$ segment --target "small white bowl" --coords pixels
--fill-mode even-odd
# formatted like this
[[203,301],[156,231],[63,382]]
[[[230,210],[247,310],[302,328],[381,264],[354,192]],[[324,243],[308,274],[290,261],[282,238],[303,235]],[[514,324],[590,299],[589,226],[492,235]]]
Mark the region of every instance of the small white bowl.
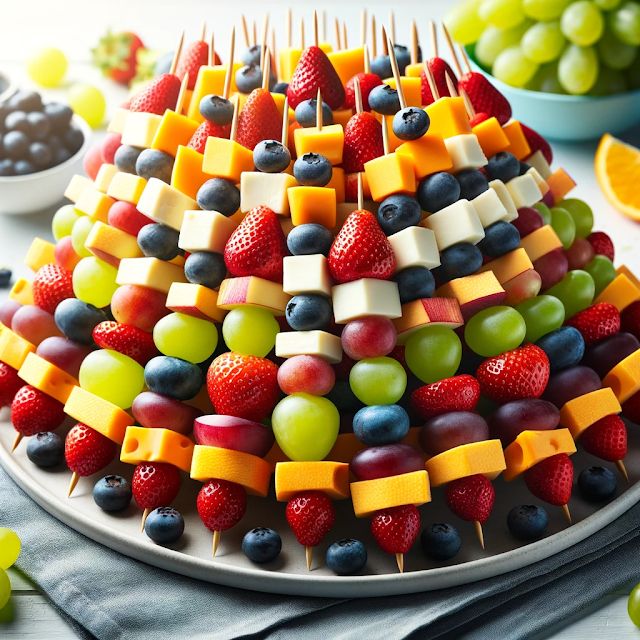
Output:
[[83,173],[83,160],[92,140],[92,131],[86,121],[77,115],[73,115],[72,123],[83,132],[84,140],[82,146],[74,155],[59,165],[32,174],[17,176],[0,177],[0,214],[11,215],[23,215],[48,210],[52,210],[64,200],[64,192],[72,176],[77,173]]
[[0,104],[6,100],[14,94],[16,90],[16,87],[11,80],[11,78],[4,73],[0,71]]

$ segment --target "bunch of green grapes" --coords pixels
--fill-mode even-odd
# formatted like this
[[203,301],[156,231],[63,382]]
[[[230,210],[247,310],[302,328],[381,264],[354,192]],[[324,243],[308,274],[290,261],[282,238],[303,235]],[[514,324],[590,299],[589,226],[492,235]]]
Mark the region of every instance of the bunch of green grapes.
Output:
[[555,93],[607,95],[640,88],[640,0],[465,0],[453,9],[445,21],[454,38],[463,45],[473,45],[476,60],[497,79],[515,87]]

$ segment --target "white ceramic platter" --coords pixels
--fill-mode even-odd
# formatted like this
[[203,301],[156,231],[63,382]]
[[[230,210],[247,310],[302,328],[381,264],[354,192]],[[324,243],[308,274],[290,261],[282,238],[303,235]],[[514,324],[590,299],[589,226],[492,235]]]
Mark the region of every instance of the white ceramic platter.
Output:
[[[284,504],[276,502],[272,495],[268,499],[250,498],[247,513],[239,525],[224,533],[215,560],[211,556],[211,534],[202,524],[195,509],[195,497],[200,484],[185,477],[176,505],[185,517],[185,536],[172,548],[158,547],[139,531],[141,513],[133,503],[126,512],[115,516],[104,513],[93,503],[91,492],[95,478],[81,479],[72,498],[66,498],[70,475],[67,469],[50,472],[40,470],[27,459],[25,440],[13,455],[9,453],[15,435],[5,408],[0,414],[0,463],[23,490],[52,515],[86,536],[119,552],[163,569],[210,582],[265,592],[326,597],[363,597],[403,594],[462,585],[515,570],[553,555],[579,542],[616,519],[640,499],[640,429],[630,425],[630,454],[625,458],[631,481],[628,487],[620,478],[617,498],[597,509],[581,500],[576,487],[570,505],[575,524],[568,527],[560,508],[548,507],[550,521],[548,537],[524,546],[509,535],[505,517],[512,505],[540,503],[529,494],[522,478],[509,483],[496,479],[496,506],[485,528],[486,552],[480,549],[471,524],[463,522],[449,512],[443,500],[443,491],[436,488],[433,502],[421,508],[423,525],[435,522],[451,522],[460,530],[464,546],[454,561],[448,564],[436,564],[424,558],[418,542],[405,558],[405,574],[398,574],[394,557],[379,551],[369,531],[369,521],[355,519],[349,500],[337,503],[337,524],[316,551],[313,571],[307,572],[303,550],[289,530],[284,517]],[[324,553],[329,543],[343,537],[357,537],[367,544],[369,560],[362,576],[337,577],[324,566]],[[279,531],[283,539],[283,552],[277,560],[265,566],[252,565],[242,554],[240,547],[243,534],[254,526],[269,526]],[[600,461],[587,454],[579,453],[572,457],[577,472]],[[131,477],[132,466],[114,462],[104,471]]]

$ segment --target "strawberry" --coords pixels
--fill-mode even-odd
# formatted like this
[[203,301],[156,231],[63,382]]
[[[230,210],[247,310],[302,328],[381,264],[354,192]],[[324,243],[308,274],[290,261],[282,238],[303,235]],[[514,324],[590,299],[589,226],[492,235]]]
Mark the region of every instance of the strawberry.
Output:
[[330,498],[320,491],[307,491],[299,494],[288,501],[286,508],[286,519],[296,538],[301,545],[312,547],[319,544],[333,526],[335,519],[335,510]]
[[177,496],[181,481],[179,469],[172,464],[160,462],[141,462],[135,468],[132,479],[132,494],[138,506],[142,509],[153,509],[163,506],[169,506]]
[[[457,81],[454,73],[450,66],[444,59],[437,57],[428,59],[427,64],[432,74],[440,97],[450,96],[449,90],[446,80],[448,74],[455,87]],[[423,105],[428,105],[434,102],[434,98],[432,95],[426,75],[425,71],[423,68],[420,75],[421,81],[421,101]]]
[[294,109],[303,101],[317,97],[318,89],[320,89],[322,100],[330,106],[333,111],[338,109],[345,103],[345,91],[339,76],[326,54],[318,46],[311,46],[304,50],[297,64],[287,90],[290,107]]
[[11,405],[14,397],[24,384],[16,370],[0,360],[0,407]]
[[529,491],[538,498],[556,506],[562,506],[567,504],[571,496],[574,471],[572,462],[566,453],[559,453],[541,461],[525,472],[524,478]]
[[617,415],[610,415],[600,419],[592,425],[580,436],[580,441],[585,451],[605,460],[614,462],[623,459],[627,453],[627,433],[626,426],[622,419]]
[[[189,76],[187,87],[190,91],[194,89],[200,67],[208,64],[209,58],[209,46],[206,42],[199,40],[189,44],[182,52],[176,68],[176,74],[181,81],[187,72]],[[218,65],[221,61],[217,53],[213,55],[215,59],[214,64]]]
[[419,534],[421,525],[420,513],[414,505],[410,504],[390,508],[378,511],[371,520],[371,533],[382,550],[391,554],[404,554],[410,550]]
[[267,417],[272,411],[280,396],[277,380],[277,366],[272,362],[264,358],[228,352],[217,357],[212,363],[207,374],[207,390],[216,413],[259,421]]
[[214,479],[206,482],[198,493],[197,500],[197,511],[202,521],[210,531],[224,531],[232,527],[240,521],[244,515],[247,501],[246,492],[242,486],[232,482]]
[[495,402],[504,403],[513,400],[540,397],[546,388],[550,373],[550,364],[546,354],[539,346],[528,344],[514,350],[486,359],[478,368],[476,375],[482,393]]
[[204,153],[206,142],[209,137],[215,137],[228,139],[230,135],[231,124],[222,125],[218,125],[209,121],[205,120],[198,127],[192,136],[187,146],[194,149],[200,153]]
[[521,123],[522,130],[529,145],[532,154],[539,150],[542,154],[549,165],[551,165],[553,161],[553,152],[551,147],[547,140],[537,132],[526,125]]
[[567,323],[567,324],[576,328],[584,338],[585,344],[590,345],[613,335],[619,332],[621,327],[621,317],[617,308],[613,304],[603,302],[595,304],[574,315]]
[[128,356],[143,366],[152,358],[159,354],[154,343],[152,334],[144,331],[132,325],[123,324],[113,321],[104,321],[95,326],[92,333],[93,341],[102,349],[110,349]]
[[256,145],[263,140],[279,140],[281,136],[282,118],[273,98],[268,90],[259,88],[252,91],[238,116],[238,123],[236,141],[240,144],[253,151]]
[[480,113],[476,113],[470,120],[469,123],[471,127],[475,127],[476,125],[481,123],[489,119],[490,117],[487,113],[483,112],[478,112]]
[[370,113],[362,112],[351,117],[347,123],[344,130],[343,165],[345,171],[351,173],[364,171],[364,164],[370,160],[384,155],[381,123]]
[[46,264],[39,269],[36,273],[33,282],[33,291],[34,301],[37,306],[53,315],[57,306],[62,300],[75,297],[74,294],[72,280],[72,273],[55,264]]
[[101,470],[111,462],[119,450],[114,442],[85,424],[77,422],[68,433],[65,440],[65,457],[68,468],[79,476],[87,477]]
[[504,125],[511,117],[512,113],[510,104],[506,99],[489,81],[483,74],[471,71],[465,74],[458,80],[458,88],[467,92],[476,113],[483,112],[496,117],[500,123]]
[[371,111],[368,101],[369,95],[372,89],[382,84],[382,80],[377,74],[361,72],[349,79],[345,88],[345,107],[352,109],[356,109],[355,90],[355,79],[358,78],[360,85],[363,107],[364,111]]
[[286,240],[281,227],[278,216],[268,207],[261,206],[250,210],[240,224],[234,231],[227,242],[224,252],[224,260],[230,274],[234,276],[256,276],[277,282],[282,282],[283,268],[283,258],[287,253]]
[[[354,173],[345,173],[345,202],[358,202],[358,172]],[[363,179],[363,191],[364,199],[366,200],[371,198],[371,192],[366,179]]]
[[593,231],[587,238],[587,239],[593,248],[596,255],[603,255],[610,259],[613,263],[615,256],[615,250],[613,242],[607,233],[600,231]]
[[637,338],[640,337],[640,300],[632,303],[624,309],[621,315],[621,330],[630,333]]
[[480,386],[474,376],[463,374],[438,381],[418,388],[411,395],[412,406],[421,418],[425,419],[453,411],[474,411],[480,397]]
[[25,436],[31,436],[40,432],[53,431],[61,425],[65,418],[64,405],[50,396],[29,385],[23,385],[16,393],[11,404],[11,421],[16,431]]
[[463,520],[484,523],[490,515],[495,501],[495,491],[491,481],[481,474],[476,474],[451,481],[446,488],[446,500],[450,509]]
[[329,253],[328,262],[330,273],[336,283],[344,283],[362,278],[390,279],[395,270],[396,262],[394,253],[389,241],[371,212],[364,210],[356,210],[348,216],[343,226],[334,240]]
[[176,75],[167,73],[156,77],[140,90],[137,94],[132,97],[130,105],[130,110],[134,112],[142,112],[153,113],[159,115],[163,115],[166,110],[175,108],[180,88],[180,81]]
[[92,50],[93,63],[101,69],[104,75],[118,83],[128,85],[136,75],[137,69],[137,53],[139,48],[144,48],[143,42],[135,33],[129,32],[113,33],[109,31],[101,37],[96,48]]
[[625,417],[629,420],[637,424],[640,424],[640,391],[638,391],[622,404],[622,412]]

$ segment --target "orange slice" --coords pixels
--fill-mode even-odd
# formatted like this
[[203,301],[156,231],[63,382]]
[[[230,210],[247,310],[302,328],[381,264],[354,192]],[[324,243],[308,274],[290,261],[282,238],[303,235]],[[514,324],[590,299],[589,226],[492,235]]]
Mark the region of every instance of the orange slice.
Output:
[[605,134],[600,141],[595,157],[595,172],[601,188],[607,198],[616,209],[630,218],[640,221],[640,192],[637,187],[640,182],[640,149],[625,143],[609,134]]

